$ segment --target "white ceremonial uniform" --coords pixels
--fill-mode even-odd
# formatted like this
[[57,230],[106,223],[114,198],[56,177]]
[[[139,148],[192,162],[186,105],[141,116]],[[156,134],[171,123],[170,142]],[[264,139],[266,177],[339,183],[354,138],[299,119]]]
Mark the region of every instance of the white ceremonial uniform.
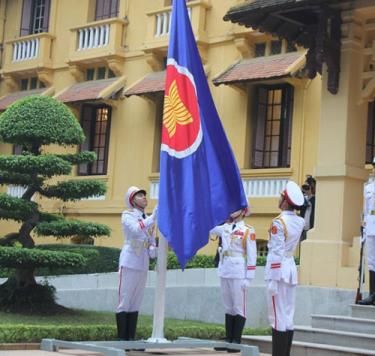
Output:
[[222,245],[220,255],[220,259],[218,267],[218,272],[221,282],[221,286],[222,298],[226,314],[235,315],[240,315],[246,318],[246,289],[241,287],[245,280],[251,281],[255,275],[257,250],[256,247],[256,237],[254,228],[245,224],[242,220],[234,224],[226,224],[213,228],[210,233],[221,236],[222,240]]
[[370,271],[375,271],[375,180],[372,176],[366,183],[364,187],[364,207],[363,211],[364,217],[364,234],[366,238],[367,259],[368,263],[368,267]]
[[294,326],[293,321],[295,305],[295,290],[298,282],[297,271],[293,255],[294,251],[298,244],[305,223],[304,219],[298,216],[292,211],[283,211],[280,215],[272,221],[268,246],[268,250],[267,261],[265,271],[265,279],[268,284],[275,280],[277,284],[277,293],[273,296],[268,289],[267,292],[268,314],[271,326],[278,331],[294,330]]
[[141,210],[133,208],[122,213],[121,223],[125,237],[125,242],[120,255],[119,264],[120,279],[119,286],[119,302],[116,311],[117,313],[124,312],[133,312],[139,310],[143,297],[146,283],[150,257],[156,258],[155,227],[154,216],[144,218]]

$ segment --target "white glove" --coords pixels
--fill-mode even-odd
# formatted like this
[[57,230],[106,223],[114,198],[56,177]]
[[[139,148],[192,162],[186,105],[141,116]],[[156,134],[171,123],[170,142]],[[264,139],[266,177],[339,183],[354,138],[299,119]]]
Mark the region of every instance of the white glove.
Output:
[[157,217],[158,207],[158,205],[156,205],[153,210],[152,215],[153,220],[156,221]]
[[268,292],[273,296],[277,295],[278,293],[278,281],[274,280],[270,280],[268,283],[267,288]]
[[245,278],[247,279],[243,279],[241,282],[241,288],[243,291],[247,290],[247,289],[250,285],[251,279]]
[[153,245],[150,245],[148,250],[149,256],[152,260],[153,259],[157,257],[157,247]]

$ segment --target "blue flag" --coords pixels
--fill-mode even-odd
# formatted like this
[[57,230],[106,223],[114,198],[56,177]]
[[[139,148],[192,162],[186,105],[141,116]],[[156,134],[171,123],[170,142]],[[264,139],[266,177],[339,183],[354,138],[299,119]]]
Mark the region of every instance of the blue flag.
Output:
[[212,228],[226,220],[231,213],[247,206],[247,201],[236,162],[212,99],[190,23],[185,0],[174,0],[173,5],[169,47],[168,51],[161,147],[158,222],[159,229],[177,255],[181,267],[183,268],[199,249],[208,243],[209,232]]

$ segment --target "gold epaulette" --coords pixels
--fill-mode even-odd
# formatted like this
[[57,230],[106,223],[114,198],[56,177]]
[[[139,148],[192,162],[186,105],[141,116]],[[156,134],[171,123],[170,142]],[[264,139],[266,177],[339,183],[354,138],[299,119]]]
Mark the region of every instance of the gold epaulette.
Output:
[[278,217],[273,220],[274,221],[278,220],[279,221],[280,221],[283,227],[285,237],[285,241],[287,240],[288,236],[288,232],[285,222],[281,216],[280,214]]
[[246,229],[244,237],[242,241],[242,245],[244,252],[245,256],[247,255],[246,242],[247,239],[250,231],[249,229]]

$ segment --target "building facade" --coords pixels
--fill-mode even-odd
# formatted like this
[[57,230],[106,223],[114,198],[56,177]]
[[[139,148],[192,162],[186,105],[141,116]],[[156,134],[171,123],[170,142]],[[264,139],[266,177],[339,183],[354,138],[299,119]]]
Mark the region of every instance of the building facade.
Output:
[[[373,100],[374,75],[372,71],[374,20],[365,10],[354,15],[361,23],[353,22],[349,8],[346,22],[348,41],[342,48],[342,62],[339,94],[333,95],[327,92],[324,73],[311,79],[305,68],[307,49],[283,38],[223,20],[229,9],[242,3],[238,0],[187,0],[190,18],[214,101],[237,160],[252,213],[248,222],[256,228],[260,254],[265,254],[270,220],[278,214],[277,202],[280,192],[289,178],[302,184],[307,174],[317,175],[318,181],[316,227],[303,244],[301,274],[304,283],[327,286],[352,287],[356,284],[357,255],[362,193],[362,185],[368,174],[364,163],[374,154],[374,106],[367,104]],[[157,202],[159,161],[165,68],[171,8],[171,0],[0,0],[0,41],[1,45],[0,68],[0,110],[4,110],[17,99],[32,94],[53,96],[67,104],[80,122],[87,138],[81,149],[97,151],[98,159],[93,164],[77,167],[71,178],[75,176],[100,179],[108,185],[106,196],[95,197],[72,204],[35,197],[46,210],[108,224],[112,229],[112,237],[95,240],[95,244],[122,247],[123,239],[119,217],[124,207],[124,193],[131,184],[143,187],[149,192],[150,212]],[[315,271],[319,259],[335,260],[329,265],[331,272]],[[0,154],[17,154],[17,147],[0,144]],[[22,187],[1,187],[2,191],[14,195],[22,194]],[[13,230],[15,224],[1,221],[0,235]],[[200,252],[213,254],[217,243],[212,241]],[[54,241],[46,238],[38,239],[38,243]],[[352,95],[361,83],[360,94]]]

